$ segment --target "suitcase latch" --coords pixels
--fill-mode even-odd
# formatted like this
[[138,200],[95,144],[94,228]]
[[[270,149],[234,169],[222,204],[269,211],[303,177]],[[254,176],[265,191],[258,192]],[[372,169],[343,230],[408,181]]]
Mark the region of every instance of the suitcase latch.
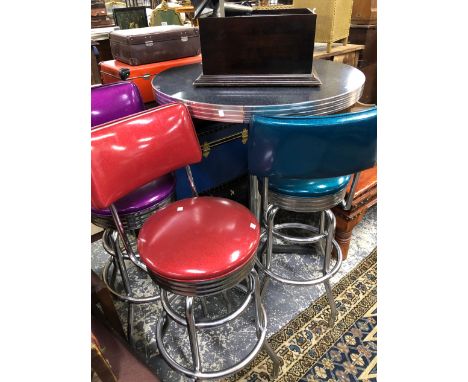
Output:
[[210,145],[208,142],[204,142],[202,146],[202,149],[203,157],[207,158],[209,155],[211,150]]
[[188,40],[188,36],[181,36],[181,41],[183,42],[187,42]]
[[242,139],[242,143],[245,144],[247,143],[248,137],[248,131],[245,127],[242,131],[241,137]]
[[151,40],[147,40],[149,41],[145,41],[145,45],[148,46],[153,46],[153,41]]

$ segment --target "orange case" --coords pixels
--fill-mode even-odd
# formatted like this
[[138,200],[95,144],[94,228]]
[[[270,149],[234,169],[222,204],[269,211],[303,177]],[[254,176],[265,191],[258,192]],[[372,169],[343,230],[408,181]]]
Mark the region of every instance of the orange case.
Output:
[[121,69],[125,68],[130,70],[130,75],[125,79],[131,81],[138,87],[144,103],[155,101],[154,95],[152,89],[152,80],[155,75],[169,68],[197,63],[200,63],[202,59],[200,54],[196,56],[188,57],[167,61],[148,64],[136,66],[132,66],[116,60],[103,61],[99,63],[100,69],[101,80],[103,84],[117,82],[122,80],[119,74]]

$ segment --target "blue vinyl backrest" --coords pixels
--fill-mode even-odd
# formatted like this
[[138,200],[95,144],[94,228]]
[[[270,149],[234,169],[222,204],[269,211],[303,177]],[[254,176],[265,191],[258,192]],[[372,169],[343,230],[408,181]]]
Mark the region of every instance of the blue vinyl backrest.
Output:
[[308,179],[333,177],[351,174],[371,167],[376,163],[377,140],[377,111],[376,106],[359,112],[322,116],[300,117],[270,117],[254,115],[250,127],[248,143],[248,159],[249,173],[260,177],[269,176],[277,176],[291,178],[308,178]]

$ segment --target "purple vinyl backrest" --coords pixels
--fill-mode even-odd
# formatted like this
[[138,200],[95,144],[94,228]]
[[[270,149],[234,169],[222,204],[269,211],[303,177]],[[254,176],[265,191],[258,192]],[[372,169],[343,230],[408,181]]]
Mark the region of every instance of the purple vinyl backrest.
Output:
[[144,107],[138,88],[133,82],[118,82],[111,84],[93,87],[91,89],[91,128],[101,124],[143,111]]

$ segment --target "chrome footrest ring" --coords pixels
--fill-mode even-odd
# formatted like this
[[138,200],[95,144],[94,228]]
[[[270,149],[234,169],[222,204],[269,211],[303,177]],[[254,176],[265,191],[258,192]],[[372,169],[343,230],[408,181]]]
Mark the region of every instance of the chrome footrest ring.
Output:
[[326,233],[321,234],[311,237],[299,237],[291,236],[284,234],[279,231],[290,228],[306,230],[312,232],[319,232],[318,228],[311,225],[300,223],[283,223],[281,224],[275,224],[273,230],[273,235],[288,241],[300,244],[309,243],[314,243],[326,238]]
[[[106,229],[103,234],[102,239],[101,238],[103,247],[108,254],[113,257],[117,257],[116,256],[113,246],[114,246],[114,241],[118,238],[119,242],[119,246],[120,244],[120,237],[118,237],[118,235],[117,231],[116,231],[112,229]],[[129,260],[131,261],[130,257],[124,252],[122,254],[124,260]]]
[[160,299],[160,295],[158,294],[154,296],[146,297],[137,297],[129,296],[125,294],[122,294],[118,292],[109,284],[108,279],[108,274],[110,266],[113,262],[113,260],[111,256],[104,267],[102,274],[102,278],[104,283],[108,289],[114,296],[120,300],[125,301],[131,303],[138,304],[149,303],[157,301]]
[[[257,313],[260,319],[259,329],[257,335],[257,341],[254,347],[243,360],[226,369],[217,371],[206,372],[188,369],[187,367],[181,365],[173,359],[166,349],[163,341],[165,321],[169,319],[167,312],[165,311],[158,320],[157,324],[156,337],[157,343],[160,353],[166,362],[174,369],[182,373],[189,378],[200,379],[217,379],[231,375],[239,371],[249,364],[257,355],[263,347],[266,340],[267,317],[263,304]],[[255,281],[253,281],[250,295],[254,294],[255,286]],[[216,326],[224,325],[222,323]],[[207,326],[206,328],[215,326]]]
[[[249,274],[248,281],[247,295],[245,299],[242,303],[240,307],[236,310],[216,320],[204,321],[200,321],[195,323],[195,327],[198,329],[207,329],[223,325],[234,319],[240,315],[247,307],[251,300],[254,292],[253,285],[254,282],[251,274]],[[187,323],[184,317],[177,313],[171,306],[167,295],[167,291],[161,288],[161,293],[160,295],[162,304],[164,309],[169,316],[180,325],[187,326]]]

